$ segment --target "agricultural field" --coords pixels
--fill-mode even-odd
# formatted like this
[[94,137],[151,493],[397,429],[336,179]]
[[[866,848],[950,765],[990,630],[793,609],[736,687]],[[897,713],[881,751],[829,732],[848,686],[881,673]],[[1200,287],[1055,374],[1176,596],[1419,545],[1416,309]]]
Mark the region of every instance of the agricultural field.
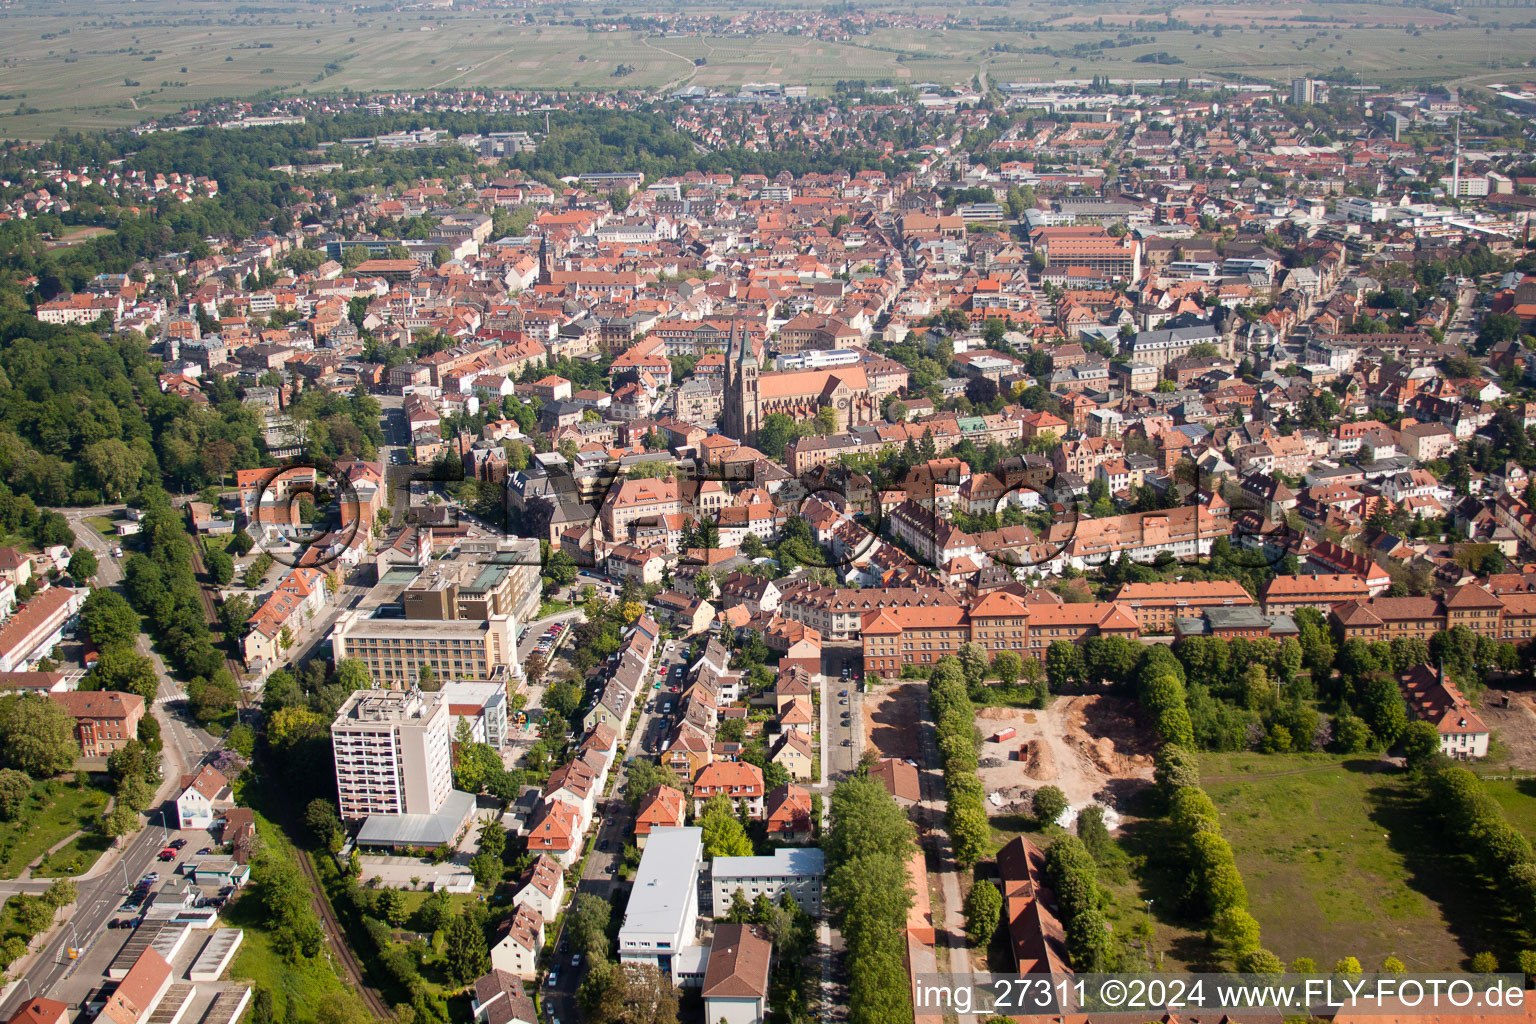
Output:
[[[1452,15],[1417,7],[1355,4],[1192,4],[1172,10],[1147,4],[1075,5],[1027,0],[987,7],[915,7],[917,14],[975,19],[977,24],[938,32],[885,27],[836,39],[753,30],[749,18],[732,35],[656,35],[625,27],[595,31],[597,8],[517,10],[369,10],[358,14],[325,0],[262,8],[149,0],[25,0],[0,10],[0,137],[48,138],[60,131],[125,126],[215,99],[311,92],[417,90],[451,87],[666,90],[685,84],[730,88],[749,81],[772,81],[824,90],[843,79],[948,85],[1103,75],[1141,78],[1211,76],[1281,82],[1300,74],[1326,75],[1352,71],[1380,84],[1494,80],[1522,67],[1536,48],[1536,23],[1523,8],[1462,8]],[[684,10],[734,19],[750,10],[744,5],[704,4]],[[604,14],[650,12],[634,4],[601,8]]]
[[1468,868],[1427,826],[1406,775],[1375,760],[1318,755],[1209,754],[1201,758],[1203,786],[1221,813],[1222,832],[1232,847],[1266,946],[1287,961],[1307,955],[1325,969],[1342,956],[1356,956],[1367,969],[1376,969],[1387,955],[1397,955],[1412,971],[1459,969],[1476,951],[1501,949],[1502,923],[1470,911],[1481,902]]

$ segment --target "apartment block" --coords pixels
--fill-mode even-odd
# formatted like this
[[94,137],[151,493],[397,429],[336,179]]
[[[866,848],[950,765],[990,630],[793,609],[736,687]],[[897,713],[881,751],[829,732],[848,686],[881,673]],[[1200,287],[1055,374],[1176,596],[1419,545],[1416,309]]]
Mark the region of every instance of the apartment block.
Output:
[[809,915],[820,917],[822,909],[822,893],[825,871],[824,852],[818,848],[779,848],[771,856],[717,857],[711,861],[710,874],[713,916],[722,917],[728,912],[735,892],[741,890],[750,904],[760,895],[765,895],[775,904],[787,893]]
[[376,685],[398,689],[416,684],[422,667],[429,667],[439,680],[482,680],[522,674],[515,657],[515,625],[511,615],[492,615],[485,619],[459,619],[443,620],[369,616],[362,610],[352,609],[341,614],[336,621],[331,635],[335,659],[358,658],[365,663]]
[[443,808],[452,790],[449,705],[440,694],[412,690],[391,691],[371,690],[354,692],[339,710],[331,728],[341,816],[349,821],[376,815],[433,815]]

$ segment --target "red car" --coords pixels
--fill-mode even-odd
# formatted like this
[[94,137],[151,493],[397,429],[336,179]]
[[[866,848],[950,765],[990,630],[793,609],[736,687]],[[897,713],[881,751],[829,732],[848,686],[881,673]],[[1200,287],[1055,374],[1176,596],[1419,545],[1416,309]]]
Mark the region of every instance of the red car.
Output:
[[177,851],[168,848],[161,851],[158,856],[158,860],[162,862],[167,862],[175,859]]

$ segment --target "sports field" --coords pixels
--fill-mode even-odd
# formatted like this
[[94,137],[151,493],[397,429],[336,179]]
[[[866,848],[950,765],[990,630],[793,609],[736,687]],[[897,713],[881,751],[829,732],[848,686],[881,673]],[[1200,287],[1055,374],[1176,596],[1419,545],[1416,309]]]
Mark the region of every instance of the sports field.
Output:
[[[603,19],[655,11],[629,2],[609,6],[351,11],[335,0],[299,0],[279,6],[234,6],[210,0],[23,0],[0,8],[0,137],[50,137],[58,131],[127,125],[214,99],[265,95],[444,88],[667,89],[685,83],[729,87],[753,80],[827,88],[842,78],[947,85],[1067,77],[1184,77],[1204,75],[1282,82],[1297,74],[1328,75],[1347,70],[1382,84],[1513,78],[1536,44],[1531,8],[1458,8],[1456,13],[1376,4],[1190,5],[1172,10],[1141,2],[1089,5],[1022,0],[996,6],[891,8],[893,14],[940,17],[951,12],[973,24],[939,31],[890,26],[793,34],[783,20],[756,22],[745,5],[683,6],[683,14],[733,19],[730,30],[658,34]],[[1137,61],[1161,53],[1164,63]]]

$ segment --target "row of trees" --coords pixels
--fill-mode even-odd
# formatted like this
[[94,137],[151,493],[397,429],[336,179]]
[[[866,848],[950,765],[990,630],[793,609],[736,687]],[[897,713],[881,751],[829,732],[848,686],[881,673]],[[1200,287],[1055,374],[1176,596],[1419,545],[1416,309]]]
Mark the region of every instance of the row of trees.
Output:
[[1425,805],[1449,843],[1470,858],[1478,873],[1493,884],[1490,898],[1498,901],[1529,930],[1536,930],[1536,854],[1526,836],[1507,821],[1499,804],[1486,792],[1481,781],[1464,767],[1438,754],[1438,742],[1431,748],[1420,744],[1410,754],[1409,764],[1424,781]]
[[125,587],[129,600],[144,617],[164,657],[184,676],[209,678],[225,667],[225,658],[216,647],[202,607],[200,591],[192,568],[193,542],[187,532],[183,517],[171,504],[169,495],[157,486],[142,489],[139,500],[144,513],[141,525],[142,550],[130,558],[125,567]]
[[929,685],[930,708],[935,724],[936,741],[943,769],[947,793],[947,826],[956,863],[963,868],[970,868],[983,858],[990,834],[983,798],[983,787],[977,772],[978,764],[975,729],[975,708],[968,694],[966,673],[959,659],[945,656],[935,666]]
[[1051,843],[1046,856],[1046,874],[1057,897],[1058,912],[1063,928],[1068,957],[1073,968],[1079,972],[1112,970],[1110,937],[1105,922],[1105,897],[1098,884],[1096,862],[1077,835],[1061,834]]
[[846,942],[849,983],[849,1019],[852,1024],[911,1024],[914,1014],[905,964],[905,928],[913,897],[907,863],[917,850],[912,825],[882,784],[865,776],[856,776],[837,785],[830,800],[833,823],[824,844],[829,870],[826,891],[828,907]]
[[42,894],[16,893],[4,901],[4,911],[9,914],[11,923],[10,933],[0,943],[0,971],[7,970],[12,962],[27,954],[30,941],[51,926],[58,911],[76,900],[77,892],[75,884],[67,879],[57,879]]
[[1219,815],[1209,796],[1200,788],[1197,761],[1187,748],[1166,742],[1156,756],[1155,778],[1168,807],[1167,820],[1177,841],[1167,852],[1181,861],[1186,875],[1182,895],[1185,912],[1209,923],[1210,937],[1241,972],[1274,973],[1284,969],[1277,956],[1261,947],[1259,925],[1248,911],[1248,895],[1229,843],[1221,834]]

